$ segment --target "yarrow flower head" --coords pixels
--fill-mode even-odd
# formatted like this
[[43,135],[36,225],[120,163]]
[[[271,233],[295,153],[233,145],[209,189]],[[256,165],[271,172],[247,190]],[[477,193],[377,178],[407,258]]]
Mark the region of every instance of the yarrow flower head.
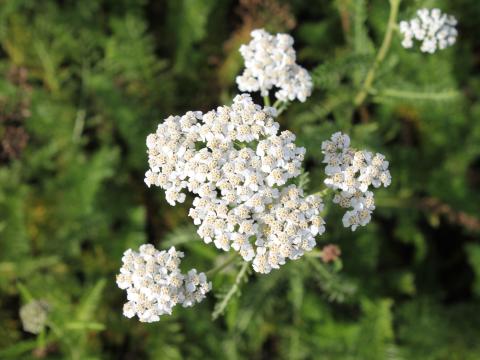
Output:
[[429,10],[424,8],[417,11],[417,17],[410,20],[400,22],[400,31],[403,36],[402,46],[406,48],[412,48],[414,39],[422,42],[420,49],[422,52],[433,53],[438,49],[443,49],[454,44],[458,33],[456,29],[457,20],[452,15],[442,14],[441,9],[433,9]]
[[332,135],[331,139],[322,143],[322,151],[324,155],[323,163],[326,163],[325,172],[327,176],[324,182],[329,188],[339,191],[335,195],[333,201],[344,208],[351,208],[344,214],[343,221],[343,226],[350,227],[353,231],[359,226],[364,226],[370,222],[371,218],[371,213],[375,209],[373,192],[367,190],[372,186],[376,189],[382,185],[386,187],[390,185],[391,181],[391,176],[388,168],[389,164],[384,155],[378,153],[376,154],[363,150],[358,151],[350,147],[350,138],[346,135],[339,132]]
[[245,61],[245,69],[242,75],[238,76],[236,80],[240,90],[250,92],[260,91],[263,96],[267,96],[270,90],[274,87],[278,89],[275,94],[276,99],[283,101],[292,101],[296,99],[303,102],[311,95],[313,84],[310,76],[307,71],[296,63],[296,53],[293,47],[294,39],[287,34],[282,34],[272,35],[262,29],[258,29],[251,32],[253,38],[250,43],[240,47],[240,52]]
[[25,331],[34,334],[38,334],[44,329],[47,322],[48,314],[51,309],[50,305],[44,300],[33,300],[26,304],[21,307],[19,313],[22,324]]
[[120,288],[126,290],[128,302],[124,304],[123,312],[126,317],[131,318],[136,314],[141,322],[152,322],[159,321],[161,315],[171,314],[174,306],[181,304],[185,307],[189,307],[203,300],[211,288],[211,284],[204,273],[199,273],[194,269],[190,270],[187,274],[183,274],[179,268],[183,254],[172,247],[167,251],[157,251],[152,244],[145,244],[140,246],[139,253],[130,249],[125,252],[122,260],[123,264],[117,277],[117,283]]
[[319,214],[323,207],[320,197],[311,195],[305,197],[302,190],[295,185],[287,185],[287,181],[299,175],[305,149],[296,147],[294,134],[288,131],[279,132],[279,125],[274,119],[275,112],[273,108],[262,108],[254,103],[249,95],[244,94],[236,96],[232,106],[222,106],[205,114],[190,111],[183,116],[170,117],[160,124],[156,132],[147,137],[150,170],[146,174],[145,182],[149,185],[156,185],[166,190],[166,200],[173,205],[186,199],[182,191],[186,189],[196,195],[189,213],[198,228],[198,233],[205,243],[213,243],[216,247],[225,251],[232,249],[240,253],[245,261],[253,261],[253,269],[261,273],[267,273],[285,263],[286,259],[297,259],[315,246],[315,236],[324,233],[324,222]]

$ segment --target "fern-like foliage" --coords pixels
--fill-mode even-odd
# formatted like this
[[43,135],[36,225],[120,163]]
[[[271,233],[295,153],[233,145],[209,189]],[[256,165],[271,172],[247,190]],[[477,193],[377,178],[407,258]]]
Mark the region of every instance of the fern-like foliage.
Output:
[[228,290],[220,292],[217,296],[217,302],[212,313],[212,319],[214,320],[218,318],[222,314],[223,314],[227,306],[234,296],[240,295],[241,289],[242,284],[247,282],[250,269],[250,264],[247,262],[243,262],[232,284],[228,286]]

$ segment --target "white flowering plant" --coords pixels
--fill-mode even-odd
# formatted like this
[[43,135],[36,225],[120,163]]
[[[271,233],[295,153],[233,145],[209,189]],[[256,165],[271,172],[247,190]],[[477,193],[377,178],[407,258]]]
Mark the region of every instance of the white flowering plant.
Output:
[[447,1],[353,0],[287,1],[283,0],[41,1],[10,0],[8,6],[0,6],[1,27],[0,36],[0,213],[0,359],[49,358],[100,359],[299,359],[322,358],[371,360],[390,358],[437,360],[452,356],[480,359],[478,307],[480,272],[480,195],[478,191],[480,167],[480,74],[478,26],[480,17],[478,0]]
[[[325,231],[324,198],[330,198],[334,204],[346,209],[342,220],[343,226],[354,231],[370,222],[375,208],[374,189],[391,185],[389,162],[383,154],[351,148],[349,135],[337,131],[321,143],[325,177],[325,188],[308,195],[297,181],[304,170],[303,165],[306,149],[295,144],[295,134],[288,130],[281,130],[278,119],[292,101],[305,102],[312,93],[313,81],[308,71],[298,63],[293,38],[287,34],[270,34],[262,28],[251,31],[251,41],[238,49],[244,61],[244,70],[235,78],[240,94],[234,97],[233,103],[207,112],[190,111],[181,116],[170,116],[146,139],[149,168],[144,177],[147,187],[156,186],[164,190],[167,202],[173,206],[186,201],[188,192],[194,196],[189,214],[204,244],[213,244],[219,251],[232,252],[233,257],[227,260],[226,265],[238,256],[245,262],[240,273],[244,277],[250,264],[255,273],[266,274],[279,268],[289,260],[297,260],[314,251],[318,239]],[[127,290],[128,300],[124,307],[125,317],[137,315],[141,321],[152,322],[160,320],[160,315],[171,314],[175,305],[191,306],[203,299],[212,286],[205,274],[192,269],[185,276],[178,267],[184,254],[173,247],[167,252],[157,250],[151,245],[141,245],[139,254],[129,249],[124,254],[122,267],[117,279],[118,287]],[[385,57],[396,28],[403,36],[402,47],[412,48],[414,39],[422,42],[420,51],[430,53],[454,44],[457,36],[455,17],[440,13],[440,9],[419,9],[417,18],[396,23],[400,0],[390,0],[390,14],[384,41],[353,103],[359,107],[371,91],[376,70]],[[329,245],[320,256],[327,262],[340,256],[339,248]],[[257,104],[249,93],[259,92],[263,99],[263,104]],[[231,296],[231,292],[214,313],[219,315]],[[233,288],[237,291],[239,284],[238,277]],[[272,95],[276,101],[271,104]]]
[[[349,136],[340,132],[335,133],[321,144],[325,167],[325,188],[308,195],[295,181],[301,174],[306,149],[295,144],[295,134],[287,130],[281,131],[278,118],[292,100],[304,102],[312,94],[313,83],[308,71],[297,64],[293,38],[287,34],[272,35],[261,28],[251,32],[251,43],[239,47],[246,68],[236,80],[240,91],[259,92],[263,97],[263,106],[255,103],[251,95],[246,93],[235,96],[232,105],[219,107],[206,113],[190,111],[181,116],[170,116],[146,139],[149,168],[145,175],[145,185],[159,187],[164,190],[167,202],[173,206],[186,201],[188,191],[194,198],[189,213],[204,244],[213,244],[217,249],[239,255],[244,262],[243,274],[250,263],[254,271],[261,274],[267,274],[283,265],[289,260],[296,260],[313,251],[317,244],[316,239],[325,232],[323,197],[330,191],[334,193],[333,202],[348,209],[343,217],[343,225],[354,230],[369,223],[375,206],[373,188],[390,185],[391,179],[388,162],[382,154],[351,148]],[[118,287],[127,290],[127,302],[124,307],[124,316],[131,317],[138,315],[139,321],[152,322],[160,320],[160,315],[171,314],[175,305],[191,306],[204,298],[211,286],[205,275],[192,268],[185,276],[178,267],[184,254],[173,247],[167,251],[159,251],[149,244],[140,246],[140,253],[128,249],[124,254],[123,265],[117,278]],[[272,94],[277,99],[271,107],[270,98]],[[339,251],[332,251],[334,259],[339,255]]]
[[415,40],[421,42],[420,51],[433,54],[437,50],[442,50],[454,44],[458,33],[456,29],[457,21],[454,16],[442,13],[439,8],[430,9],[424,8],[417,11],[417,16],[409,21],[401,21],[399,25],[400,32],[403,36],[402,46],[406,48],[412,48]]

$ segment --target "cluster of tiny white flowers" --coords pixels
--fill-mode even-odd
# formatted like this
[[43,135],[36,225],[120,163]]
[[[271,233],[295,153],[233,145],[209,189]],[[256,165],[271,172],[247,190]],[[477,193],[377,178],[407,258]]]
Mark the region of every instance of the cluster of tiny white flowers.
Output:
[[454,44],[456,40],[457,34],[456,26],[457,20],[452,15],[442,14],[441,9],[434,9],[430,10],[425,8],[417,11],[417,17],[410,20],[400,22],[400,31],[403,36],[402,46],[406,48],[412,48],[414,39],[423,42],[420,48],[422,52],[433,53],[438,49],[443,49]]
[[47,322],[49,312],[51,308],[49,304],[44,300],[33,300],[28,303],[22,306],[19,313],[23,328],[27,332],[34,334],[39,334],[44,329]]
[[279,133],[279,124],[273,120],[274,108],[262,108],[254,103],[249,95],[237,95],[231,107],[223,106],[204,114],[197,112],[188,112],[183,116],[169,117],[158,128],[156,132],[147,137],[150,170],[146,174],[145,182],[149,186],[153,184],[166,190],[166,200],[173,205],[186,199],[182,190],[186,189],[196,195],[189,213],[198,227],[198,233],[205,243],[213,243],[216,247],[225,251],[232,249],[240,253],[245,261],[253,261],[254,270],[261,273],[267,273],[285,263],[285,259],[297,259],[315,246],[315,236],[324,232],[324,223],[319,214],[323,207],[320,197],[311,195],[304,198],[302,190],[294,185],[285,186],[288,180],[299,175],[305,149],[294,145],[295,135],[287,130]]
[[310,76],[307,71],[296,63],[296,53],[293,47],[294,39],[287,34],[280,34],[272,35],[262,29],[258,29],[251,32],[253,39],[250,43],[240,47],[240,52],[245,61],[245,69],[242,75],[238,76],[236,80],[240,90],[249,92],[260,91],[263,96],[267,96],[270,90],[274,87],[278,89],[275,94],[276,99],[283,101],[292,101],[297,99],[303,102],[311,95],[313,84]]
[[140,246],[139,253],[128,249],[122,258],[123,264],[117,277],[117,283],[120,289],[126,289],[128,302],[124,304],[123,312],[126,317],[131,318],[136,314],[141,322],[152,322],[159,321],[161,315],[171,314],[174,306],[178,304],[188,307],[200,302],[205,298],[205,294],[212,288],[204,273],[198,273],[194,268],[185,275],[178,269],[184,254],[172,247],[167,251],[157,251],[152,244],[145,244]]
[[382,185],[386,187],[390,185],[391,181],[390,173],[388,169],[389,163],[382,154],[377,153],[374,155],[370,152],[363,150],[358,151],[350,147],[350,138],[346,135],[338,132],[333,134],[330,140],[327,140],[322,143],[322,151],[324,155],[323,162],[327,164],[325,168],[325,172],[327,176],[325,183],[329,188],[340,191],[334,197],[333,201],[344,208],[352,208],[343,215],[343,226],[350,227],[353,231],[359,226],[364,226],[371,221],[371,213],[375,209],[373,192],[368,191],[371,184],[375,189]]

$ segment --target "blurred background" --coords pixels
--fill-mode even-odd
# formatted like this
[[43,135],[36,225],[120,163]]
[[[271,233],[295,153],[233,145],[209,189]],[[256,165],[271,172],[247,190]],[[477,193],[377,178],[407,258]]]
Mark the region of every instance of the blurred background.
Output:
[[[390,8],[386,0],[291,0],[87,0],[0,0],[0,359],[454,359],[480,359],[480,36],[480,6],[478,0],[434,1],[402,1],[398,20],[410,19],[420,7],[437,7],[459,19],[459,36],[454,47],[429,55],[401,48],[399,32],[394,33],[391,49],[378,71],[371,93],[361,107],[352,105],[383,38]],[[349,133],[356,147],[381,152],[391,161],[392,185],[375,193],[377,206],[372,224],[353,232],[341,226],[342,209],[327,206],[327,232],[318,239],[319,249],[331,243],[341,248],[341,258],[329,263],[313,258],[294,261],[268,275],[249,274],[218,318],[211,320],[215,305],[234,283],[239,269],[233,265],[214,278],[214,296],[191,309],[176,308],[173,315],[151,325],[121,316],[126,294],[114,284],[124,250],[149,242],[161,249],[174,245],[188,253],[183,265],[207,271],[229,256],[201,242],[187,214],[191,199],[181,206],[169,207],[160,188],[147,188],[143,181],[147,165],[145,138],[167,116],[193,110],[206,111],[229,102],[236,93],[235,78],[243,69],[238,47],[250,40],[250,30],[263,27],[272,32],[289,32],[294,37],[299,63],[311,71],[316,87],[308,102],[292,104],[279,120],[282,127],[297,133],[297,143],[307,148],[306,172],[301,181],[309,193],[321,189],[324,177],[319,144],[337,130]]]

